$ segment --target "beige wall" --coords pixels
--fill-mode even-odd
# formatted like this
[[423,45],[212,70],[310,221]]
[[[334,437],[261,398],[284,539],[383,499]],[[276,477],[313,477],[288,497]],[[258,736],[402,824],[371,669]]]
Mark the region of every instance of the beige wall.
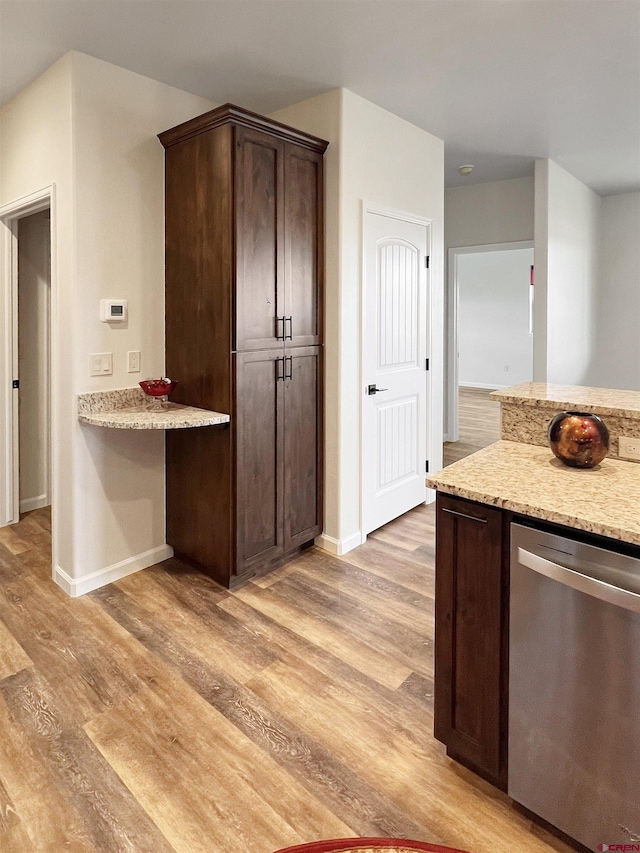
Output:
[[20,381],[19,398],[19,491],[20,513],[49,505],[49,414],[48,407],[49,385],[49,311],[51,278],[50,269],[50,211],[42,211],[20,220],[18,224],[18,339],[19,348],[18,375]]
[[535,264],[536,268],[534,318],[534,380],[563,384],[592,385],[595,379],[596,349],[596,318],[599,287],[600,215],[601,197],[551,160],[537,160],[535,166]]
[[[78,321],[75,360],[77,393],[135,386],[140,379],[164,373],[164,151],[156,134],[215,106],[211,102],[84,55],[74,53],[74,162],[76,193],[75,249]],[[164,433],[152,431],[116,431],[76,425],[76,477],[84,498],[75,504],[76,540],[76,576],[101,572],[113,566],[154,562],[165,557],[165,528]],[[99,300],[113,297],[128,299],[128,323],[112,326],[99,321]],[[114,374],[107,377],[89,377],[89,355],[94,352],[113,352]],[[141,351],[141,373],[129,374],[126,370],[127,350]]]
[[640,192],[603,197],[601,202],[600,283],[597,306],[596,325],[597,336],[596,357],[592,370],[593,382],[598,386],[640,390],[640,336],[638,329],[640,314]]
[[[53,497],[56,502],[53,531],[54,558],[59,565],[73,566],[73,518],[77,492],[75,479],[73,445],[69,438],[76,428],[74,347],[76,323],[74,317],[74,188],[72,154],[72,102],[73,68],[72,56],[67,54],[0,110],[0,206],[9,205],[54,183],[54,232],[52,238],[52,278],[58,282],[56,304],[52,305],[55,327],[53,338],[52,411],[53,436],[60,437],[53,448],[53,467],[57,474],[57,483],[53,483]],[[12,375],[5,362],[6,352],[3,346],[0,357],[3,361],[0,377],[2,400],[8,399],[6,385]],[[0,525],[9,519],[6,497],[3,492],[0,514]],[[0,328],[6,329],[6,301],[0,298]],[[0,248],[1,279],[4,283],[8,259]],[[0,417],[0,446],[6,446],[7,437],[3,430],[5,419]],[[0,482],[7,482],[7,471],[1,470]],[[0,453],[0,465],[4,461]]]
[[[272,117],[330,140],[327,156],[327,220],[326,249],[328,261],[326,310],[327,316],[326,354],[327,372],[326,500],[325,545],[341,553],[361,543],[360,520],[360,409],[362,393],[360,375],[361,327],[360,290],[361,254],[361,203],[366,201],[431,219],[431,308],[434,319],[431,354],[442,352],[443,285],[443,145],[442,141],[343,88],[280,111]],[[430,462],[433,471],[441,466],[442,360],[434,357],[431,381],[437,399],[429,415],[434,426]]]
[[447,248],[534,240],[534,177],[521,178],[448,188],[445,192],[445,243]]
[[[164,527],[164,434],[102,430],[78,425],[75,398],[81,392],[131,386],[144,376],[164,371],[163,151],[156,134],[212,107],[210,102],[81,54],[67,54],[0,112],[0,206],[54,182],[56,190],[53,251],[57,289],[52,307],[53,337],[54,478],[54,557],[57,582],[74,595],[167,556]],[[130,318],[125,328],[111,328],[99,322],[99,299],[118,296],[129,300]],[[88,377],[89,353],[113,351],[114,375],[97,379]],[[126,374],[126,351],[139,348],[142,353],[142,374]]]

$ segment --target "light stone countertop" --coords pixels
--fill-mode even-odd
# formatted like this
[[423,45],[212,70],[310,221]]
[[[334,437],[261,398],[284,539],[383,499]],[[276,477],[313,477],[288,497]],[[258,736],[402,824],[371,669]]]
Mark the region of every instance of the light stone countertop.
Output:
[[634,544],[640,546],[640,465],[608,457],[594,469],[576,469],[563,465],[548,448],[511,441],[498,441],[427,478],[427,485],[441,492],[513,511],[525,515]]
[[81,423],[108,428],[141,430],[152,429],[162,430],[192,428],[223,424],[230,422],[230,416],[227,414],[169,402],[160,410],[153,408],[153,404],[140,388],[131,388],[81,394],[78,398],[78,418]]
[[531,382],[513,386],[503,390],[492,392],[491,398],[501,403],[517,403],[521,405],[549,408],[575,410],[603,415],[615,415],[629,418],[640,419],[640,392],[636,391],[609,389],[592,387],[563,385]]
[[148,406],[137,406],[126,409],[86,414],[79,414],[80,422],[96,426],[120,429],[169,429],[201,427],[222,424],[230,421],[230,415],[172,403],[168,403],[167,407],[160,411],[153,410]]

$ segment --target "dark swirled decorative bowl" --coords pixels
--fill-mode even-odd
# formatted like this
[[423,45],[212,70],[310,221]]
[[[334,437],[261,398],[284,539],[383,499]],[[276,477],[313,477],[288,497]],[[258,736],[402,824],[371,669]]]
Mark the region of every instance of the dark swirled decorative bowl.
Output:
[[595,414],[580,412],[565,411],[558,414],[551,420],[547,432],[549,445],[555,456],[566,465],[579,468],[592,468],[599,464],[607,455],[609,448],[609,432],[604,422]]

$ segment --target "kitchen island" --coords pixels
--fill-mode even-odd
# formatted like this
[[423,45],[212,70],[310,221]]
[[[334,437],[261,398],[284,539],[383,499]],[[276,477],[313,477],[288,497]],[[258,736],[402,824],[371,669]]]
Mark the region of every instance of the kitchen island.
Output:
[[[620,555],[640,558],[640,468],[637,463],[617,458],[619,435],[637,436],[640,425],[640,393],[528,384],[494,394],[508,410],[502,421],[502,440],[428,477],[427,484],[437,490],[436,521],[435,736],[446,745],[448,755],[509,793],[510,581],[514,555],[511,548],[512,524],[523,525],[559,538],[564,537]],[[575,469],[563,465],[544,444],[544,429],[553,416],[565,407],[601,414],[612,434],[611,454],[594,469]],[[555,621],[568,618],[571,630],[598,631],[598,619],[577,627],[575,612],[557,612]],[[533,615],[549,602],[535,595],[527,605]],[[634,822],[626,835],[608,841],[632,841],[637,828]],[[554,581],[548,581],[550,595],[555,597]],[[634,674],[634,659],[624,662]],[[566,764],[568,758],[561,749],[558,754]],[[560,553],[558,563],[568,560]],[[570,785],[565,797],[571,799]]]

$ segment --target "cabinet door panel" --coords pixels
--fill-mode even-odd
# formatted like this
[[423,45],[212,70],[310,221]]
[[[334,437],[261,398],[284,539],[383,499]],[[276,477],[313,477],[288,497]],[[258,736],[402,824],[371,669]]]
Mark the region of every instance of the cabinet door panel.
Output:
[[286,374],[284,400],[285,433],[284,470],[284,547],[286,551],[310,541],[321,532],[321,503],[320,494],[322,438],[321,425],[322,414],[320,404],[321,364],[321,349],[316,346],[289,350],[285,351],[285,370]]
[[504,615],[503,570],[503,512],[486,506],[438,495],[436,553],[435,717],[435,736],[447,745],[449,751],[500,783],[506,768],[504,718],[505,665],[503,661]]
[[286,329],[286,347],[315,345],[321,342],[322,331],[320,327],[322,297],[321,293],[323,245],[322,205],[323,201],[322,155],[294,145],[288,144],[285,149],[285,278],[286,283],[285,314],[288,319]]
[[285,315],[283,284],[284,270],[283,217],[281,200],[283,196],[283,143],[266,134],[237,127],[235,179],[236,201],[236,351],[256,350],[283,346],[277,335],[282,336],[282,323],[277,323],[277,318]]
[[277,352],[258,352],[236,355],[236,403],[235,410],[237,445],[236,449],[237,481],[237,574],[242,574],[257,563],[267,562],[281,555],[283,540],[282,511],[283,441],[284,437],[282,420],[284,381],[277,378],[278,374],[282,375],[283,361]]

